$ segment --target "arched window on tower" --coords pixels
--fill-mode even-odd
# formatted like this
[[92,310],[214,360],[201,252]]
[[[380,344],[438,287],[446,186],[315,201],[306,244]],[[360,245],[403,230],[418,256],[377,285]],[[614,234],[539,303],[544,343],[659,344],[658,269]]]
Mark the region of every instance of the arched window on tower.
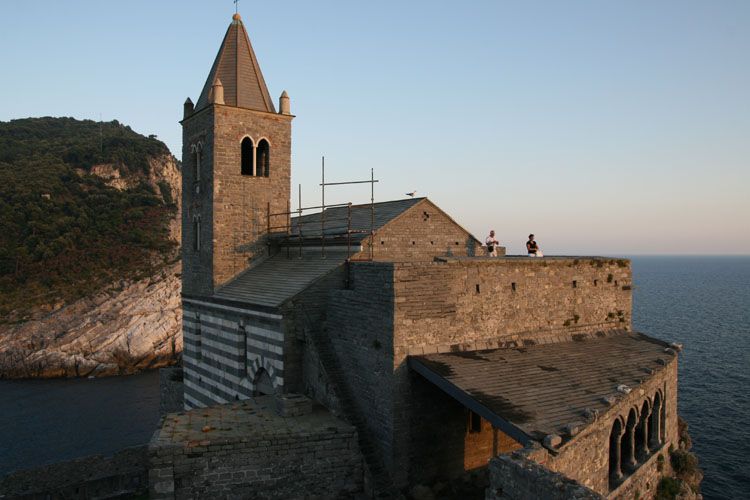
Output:
[[241,175],[251,176],[255,173],[253,171],[254,155],[254,146],[253,141],[249,137],[245,137],[241,143]]
[[201,220],[200,216],[193,216],[193,248],[196,252],[200,251],[201,247]]
[[257,171],[255,175],[260,176],[268,177],[270,168],[270,147],[268,141],[265,139],[261,139],[258,144],[257,150],[256,167]]
[[193,170],[194,177],[194,181],[196,182],[200,181],[201,174],[202,154],[202,143],[199,142],[193,146],[193,164],[194,172]]

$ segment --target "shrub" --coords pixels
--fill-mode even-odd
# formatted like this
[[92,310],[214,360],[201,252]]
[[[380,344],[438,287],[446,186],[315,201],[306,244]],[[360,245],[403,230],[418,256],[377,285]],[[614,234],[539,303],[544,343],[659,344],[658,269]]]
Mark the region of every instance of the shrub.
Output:
[[680,492],[681,488],[681,484],[678,479],[669,477],[662,478],[657,487],[657,491],[655,497],[656,500],[674,500]]

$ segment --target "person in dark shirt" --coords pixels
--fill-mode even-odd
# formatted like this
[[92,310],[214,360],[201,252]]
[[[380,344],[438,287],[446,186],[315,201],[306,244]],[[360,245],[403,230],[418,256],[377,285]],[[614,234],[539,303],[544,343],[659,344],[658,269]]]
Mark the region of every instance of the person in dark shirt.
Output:
[[534,234],[530,234],[529,239],[526,244],[527,251],[529,257],[541,257],[542,255],[541,251],[537,243],[534,238]]

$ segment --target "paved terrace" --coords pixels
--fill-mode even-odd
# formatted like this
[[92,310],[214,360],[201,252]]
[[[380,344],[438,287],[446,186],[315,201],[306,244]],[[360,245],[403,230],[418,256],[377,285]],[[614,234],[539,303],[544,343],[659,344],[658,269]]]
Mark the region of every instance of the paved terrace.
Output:
[[262,396],[240,402],[167,415],[164,419],[163,426],[152,438],[151,446],[192,449],[238,442],[265,440],[284,437],[300,436],[306,438],[315,434],[350,434],[354,432],[353,427],[335,417],[322,406],[314,406],[311,413],[290,417],[282,417],[276,413],[274,396]]

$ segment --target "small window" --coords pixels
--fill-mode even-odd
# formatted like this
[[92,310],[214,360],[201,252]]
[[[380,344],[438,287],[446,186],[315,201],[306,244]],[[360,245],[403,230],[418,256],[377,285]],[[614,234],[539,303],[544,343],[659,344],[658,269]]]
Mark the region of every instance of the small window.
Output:
[[202,144],[199,142],[192,147],[193,170],[194,180],[196,182],[200,181],[200,177],[202,158]]
[[201,323],[200,314],[196,312],[195,317],[195,340],[196,356],[196,360],[200,361],[202,358],[202,348],[201,333],[202,335],[201,327]]
[[201,247],[201,221],[200,216],[195,216],[193,219],[193,230],[194,234],[193,247],[196,252],[200,251]]
[[480,292],[480,285],[478,284],[476,284],[476,293],[479,294]]
[[481,416],[470,410],[470,414],[469,433],[477,433],[481,432],[482,425],[482,421]]
[[268,177],[270,168],[270,149],[268,141],[264,139],[261,139],[258,144],[257,148],[256,157],[256,176],[261,176]]
[[254,148],[253,140],[246,136],[241,143],[241,174],[245,176],[251,176],[254,174],[253,170]]
[[595,287],[598,286],[598,279],[594,279],[593,282],[593,284]]
[[572,281],[572,286],[573,288],[577,288],[577,281],[575,280]]
[[511,284],[511,288],[513,292],[515,292],[517,288],[515,282],[512,282]]

